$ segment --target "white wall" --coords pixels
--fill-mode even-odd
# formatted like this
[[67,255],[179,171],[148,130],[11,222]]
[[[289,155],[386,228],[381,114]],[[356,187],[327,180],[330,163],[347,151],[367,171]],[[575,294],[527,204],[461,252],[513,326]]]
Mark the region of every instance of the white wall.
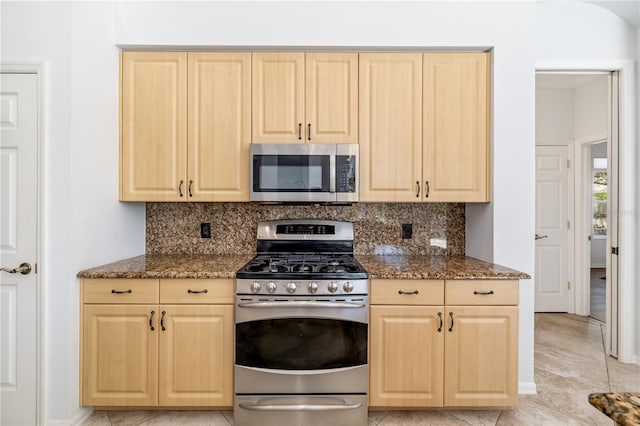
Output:
[[622,88],[625,94],[622,136],[620,147],[621,168],[622,178],[620,184],[621,202],[621,234],[624,239],[620,259],[627,259],[621,271],[621,312],[630,319],[620,323],[620,336],[624,341],[620,348],[620,359],[626,362],[640,362],[640,307],[640,296],[635,289],[639,273],[634,261],[639,248],[640,229],[637,225],[640,220],[640,205],[638,184],[640,176],[637,166],[640,156],[636,141],[638,114],[636,110],[638,89],[640,85],[640,76],[632,67],[638,61],[640,39],[637,28],[633,28],[612,12],[596,5],[572,1],[550,1],[537,3],[536,38],[536,69],[602,69],[606,70],[621,69]]
[[607,135],[608,127],[608,111],[609,107],[608,96],[609,86],[607,76],[598,76],[593,79],[577,87],[574,92],[575,97],[574,102],[575,107],[574,112],[574,127],[575,131],[574,136],[575,139],[595,138],[600,138]]
[[536,88],[535,113],[535,137],[536,141],[562,141],[573,140],[575,135],[574,124],[574,89],[546,88]]
[[[45,403],[46,424],[63,423],[77,415],[78,289],[75,273],[82,268],[141,253],[144,248],[144,211],[142,206],[117,203],[117,57],[113,44],[183,46],[311,46],[494,47],[493,119],[493,203],[469,211],[468,242],[476,255],[532,274],[534,267],[533,235],[534,187],[534,3],[528,2],[329,2],[325,3],[231,2],[87,3],[8,3],[2,2],[2,61],[35,59],[48,62],[46,101],[45,156],[45,258],[42,262],[42,282],[46,290]],[[534,390],[533,377],[533,281],[521,281],[520,340],[520,380],[522,389]]]
[[44,255],[40,262],[40,284],[44,294],[44,370],[43,375],[44,397],[44,417],[46,424],[67,423],[78,414],[78,282],[75,275],[78,270],[126,257],[144,253],[144,207],[140,204],[122,204],[117,201],[118,169],[118,149],[117,50],[114,46],[115,5],[107,3],[77,3],[1,2],[1,62],[6,63],[27,61],[45,63],[43,105],[44,113],[44,165],[43,186],[44,212],[41,244]]

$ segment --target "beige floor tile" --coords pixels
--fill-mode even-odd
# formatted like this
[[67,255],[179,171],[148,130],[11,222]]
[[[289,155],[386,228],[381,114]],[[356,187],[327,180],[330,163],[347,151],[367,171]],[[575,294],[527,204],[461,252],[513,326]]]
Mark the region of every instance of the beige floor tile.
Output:
[[108,413],[105,411],[94,411],[91,416],[87,418],[83,423],[82,421],[82,426],[110,426],[111,424]]
[[141,424],[145,426],[150,425],[173,426],[186,425],[197,426],[229,426],[230,424],[220,411],[167,411]]
[[448,425],[455,426],[468,426],[468,423],[458,419],[454,416],[445,411],[436,411],[394,411],[388,412],[387,416],[379,423],[379,426],[450,426]]
[[368,414],[368,426],[378,426],[384,419],[387,416],[388,412],[386,411],[370,411]]
[[132,426],[139,425],[155,417],[165,413],[165,411],[159,410],[155,411],[151,410],[146,411],[140,410],[135,410],[133,411],[112,411],[108,412],[111,422],[112,426]]
[[233,411],[221,411],[221,413],[229,423],[229,424],[233,425],[234,424],[233,415]]
[[514,409],[504,410],[498,419],[496,425],[499,426],[522,426],[526,425],[545,426],[583,426],[584,422],[577,420],[566,414],[554,410],[539,404],[536,402],[537,396],[524,396],[520,398],[518,407]]
[[465,422],[469,425],[476,426],[494,426],[496,423],[501,413],[501,410],[457,410],[455,411],[448,411],[448,413],[456,418]]

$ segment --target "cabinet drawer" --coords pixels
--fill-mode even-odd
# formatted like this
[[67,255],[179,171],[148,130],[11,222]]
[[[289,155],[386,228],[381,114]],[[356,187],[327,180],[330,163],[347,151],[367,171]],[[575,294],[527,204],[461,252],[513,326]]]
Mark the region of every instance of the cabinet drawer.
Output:
[[159,297],[159,288],[157,279],[92,279],[83,279],[83,303],[131,304],[152,303],[158,303]]
[[408,305],[444,305],[444,280],[372,280],[370,293],[371,295],[371,304]]
[[518,280],[447,280],[445,286],[445,305],[518,305],[519,300],[518,293],[519,289]]
[[234,304],[234,279],[160,279],[160,303],[191,304]]

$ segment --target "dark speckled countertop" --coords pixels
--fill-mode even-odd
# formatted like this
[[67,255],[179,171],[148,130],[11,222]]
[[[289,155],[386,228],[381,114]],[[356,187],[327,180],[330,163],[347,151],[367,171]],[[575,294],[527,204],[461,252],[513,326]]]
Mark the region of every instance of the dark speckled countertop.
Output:
[[[237,271],[252,258],[253,254],[225,255],[186,255],[180,254],[166,255],[143,255],[81,271],[76,275],[81,278],[213,278],[217,279],[234,278]],[[525,273],[465,256],[409,255],[366,256],[358,255],[357,259],[369,273],[370,278],[377,279],[526,279],[531,277]]]
[[589,395],[589,403],[611,418],[618,425],[629,426],[640,425],[640,393],[593,393]]

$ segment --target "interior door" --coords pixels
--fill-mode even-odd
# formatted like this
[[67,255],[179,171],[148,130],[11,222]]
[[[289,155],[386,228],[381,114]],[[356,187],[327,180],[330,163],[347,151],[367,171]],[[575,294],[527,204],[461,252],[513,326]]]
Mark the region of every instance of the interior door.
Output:
[[[37,201],[38,151],[37,74],[6,74],[0,75],[0,184],[1,190],[0,231],[0,251],[3,270],[0,275],[0,424],[8,425],[37,423],[37,309],[38,305],[37,290],[37,278],[33,269],[29,270],[27,263],[34,269],[37,256]],[[14,270],[22,264],[22,273]]]
[[569,312],[571,307],[571,295],[568,278],[569,273],[568,252],[569,237],[568,232],[568,146],[536,146],[536,221],[535,300],[535,312]]

